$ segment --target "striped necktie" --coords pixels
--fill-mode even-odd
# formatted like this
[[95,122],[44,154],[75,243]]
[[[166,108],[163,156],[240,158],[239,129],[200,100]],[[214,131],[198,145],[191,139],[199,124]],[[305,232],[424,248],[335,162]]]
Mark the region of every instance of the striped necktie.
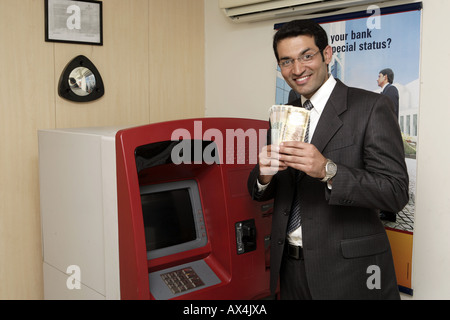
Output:
[[[309,111],[313,109],[313,106],[310,100],[306,100],[303,106],[305,109]],[[306,129],[304,142],[308,142],[309,144],[309,134],[310,124],[310,120],[309,120],[307,125],[307,129]]]
[[[287,231],[289,235],[290,234],[301,226],[301,215],[300,198],[298,193],[297,186],[299,182],[299,176],[300,176],[297,170],[295,176],[296,178],[294,192],[294,198],[293,203],[291,209],[291,213]],[[313,106],[310,100],[306,100],[303,106],[306,110],[312,110]],[[306,129],[304,142],[309,142],[309,137],[310,121],[308,121],[307,129]]]

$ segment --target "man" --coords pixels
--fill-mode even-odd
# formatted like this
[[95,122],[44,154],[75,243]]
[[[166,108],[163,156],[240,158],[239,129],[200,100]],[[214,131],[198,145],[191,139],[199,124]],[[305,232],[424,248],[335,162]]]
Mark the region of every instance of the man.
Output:
[[[286,24],[274,36],[274,50],[284,78],[291,87],[300,94],[301,98],[290,103],[299,106],[309,99],[313,106],[309,132],[310,142],[286,142],[279,146],[267,145],[261,152],[258,163],[249,176],[248,188],[254,199],[260,201],[274,199],[271,241],[271,290],[275,292],[279,279],[281,299],[398,299],[399,295],[390,247],[385,230],[378,216],[378,208],[398,212],[408,201],[408,179],[399,127],[393,113],[387,109],[393,105],[386,96],[348,87],[328,74],[328,65],[332,58],[332,49],[329,45],[326,33],[319,25],[309,20],[297,20]],[[299,199],[301,225],[292,231],[287,232],[292,209],[298,208],[294,199]]]
[[377,81],[379,87],[383,89],[382,94],[386,95],[387,96],[393,101],[394,105],[394,111],[398,119],[399,115],[399,94],[398,89],[394,86],[393,85],[394,77],[394,73],[391,69],[387,68],[380,71]]
[[[398,120],[399,114],[399,96],[398,89],[393,85],[394,77],[394,73],[392,69],[387,68],[380,71],[377,81],[378,85],[382,90],[381,94],[388,96],[394,104],[394,111]],[[380,211],[380,219],[392,222],[396,222],[396,212]]]

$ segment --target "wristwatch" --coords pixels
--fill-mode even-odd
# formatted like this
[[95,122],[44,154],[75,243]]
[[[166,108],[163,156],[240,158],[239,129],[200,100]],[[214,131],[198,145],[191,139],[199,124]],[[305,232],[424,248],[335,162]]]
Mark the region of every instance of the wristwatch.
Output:
[[335,176],[337,172],[337,166],[332,160],[328,159],[327,160],[325,166],[325,177],[320,181],[325,182],[327,182]]

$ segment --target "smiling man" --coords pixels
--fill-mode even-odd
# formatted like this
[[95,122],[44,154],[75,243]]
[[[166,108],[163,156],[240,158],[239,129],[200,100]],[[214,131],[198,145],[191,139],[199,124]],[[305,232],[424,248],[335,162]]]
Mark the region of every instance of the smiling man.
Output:
[[328,36],[321,26],[310,20],[295,20],[284,25],[275,35],[273,48],[284,79],[302,97],[288,104],[311,110],[308,140],[304,142],[288,141],[279,146],[268,144],[261,152],[258,163],[249,176],[248,187],[253,198],[258,201],[274,200],[271,241],[271,288],[274,293],[279,283],[281,299],[398,299],[399,295],[389,242],[384,227],[379,219],[379,210],[400,211],[408,201],[408,177],[399,127],[392,110],[393,104],[386,96],[346,86],[328,73],[328,66],[332,59],[332,50],[328,43]]

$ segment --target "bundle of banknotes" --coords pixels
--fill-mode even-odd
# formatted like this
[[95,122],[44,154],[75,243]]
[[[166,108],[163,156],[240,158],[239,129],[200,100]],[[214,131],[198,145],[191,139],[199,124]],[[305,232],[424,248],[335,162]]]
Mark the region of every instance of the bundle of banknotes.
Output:
[[278,145],[283,142],[288,141],[304,141],[306,129],[307,127],[310,115],[310,111],[303,108],[287,105],[275,105],[270,108],[269,112],[271,127],[271,144]]

